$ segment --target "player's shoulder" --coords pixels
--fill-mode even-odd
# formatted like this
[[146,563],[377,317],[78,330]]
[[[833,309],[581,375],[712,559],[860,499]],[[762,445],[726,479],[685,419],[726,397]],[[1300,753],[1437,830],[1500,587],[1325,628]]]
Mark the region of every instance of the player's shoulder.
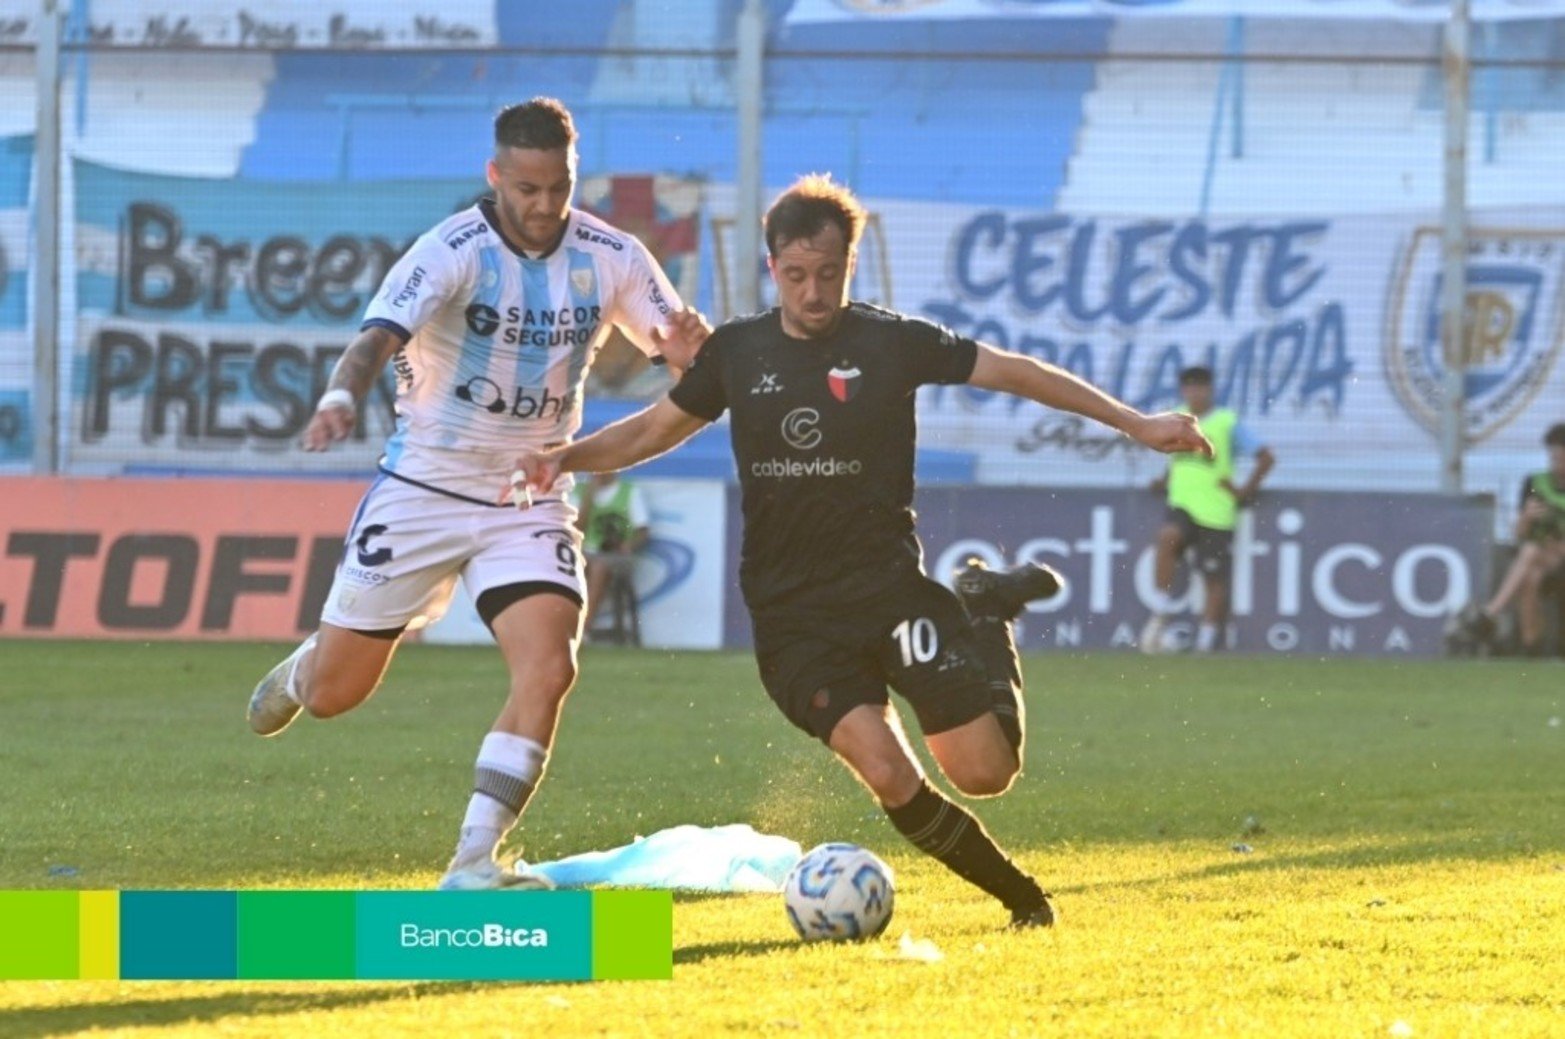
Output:
[[898,339],[907,336],[942,336],[950,334],[946,328],[928,319],[863,301],[850,301],[847,316],[862,328],[872,329]]
[[779,324],[778,311],[774,308],[770,310],[728,318],[708,336],[707,344],[715,344],[717,348],[732,351],[751,346],[759,347],[772,338]]
[[575,249],[604,256],[610,259],[623,262],[637,255],[643,249],[636,238],[589,212],[573,208],[569,226],[566,232],[567,243]]
[[491,218],[479,205],[475,204],[456,212],[430,229],[423,237],[423,244],[438,255],[445,255],[455,260],[460,260],[486,246],[496,246],[501,243]]

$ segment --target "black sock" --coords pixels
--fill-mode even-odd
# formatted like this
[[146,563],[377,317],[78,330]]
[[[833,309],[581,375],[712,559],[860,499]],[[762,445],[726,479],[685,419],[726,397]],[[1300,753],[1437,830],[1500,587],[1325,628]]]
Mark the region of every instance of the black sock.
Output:
[[1020,758],[1025,726],[1025,712],[1021,668],[1010,623],[996,618],[978,618],[971,622],[979,654],[990,688],[994,714],[1009,742]]
[[911,800],[903,806],[884,809],[894,826],[916,847],[940,861],[959,876],[997,898],[1015,914],[1027,914],[1045,904],[1045,894],[1036,882],[1022,871],[998,848],[979,820],[924,781]]

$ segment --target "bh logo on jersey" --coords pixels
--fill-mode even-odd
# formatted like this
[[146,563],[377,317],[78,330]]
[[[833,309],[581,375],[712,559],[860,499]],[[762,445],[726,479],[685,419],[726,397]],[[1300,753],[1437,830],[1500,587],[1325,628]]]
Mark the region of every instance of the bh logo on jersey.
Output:
[[[1466,433],[1470,441],[1480,441],[1496,433],[1523,411],[1546,383],[1561,347],[1561,268],[1565,258],[1565,232],[1473,230],[1470,237],[1466,292],[1468,319],[1461,346],[1465,369]],[[1446,363],[1441,337],[1442,258],[1439,230],[1421,227],[1408,248],[1390,298],[1385,363],[1390,382],[1409,413],[1432,433],[1439,431]]]
[[843,403],[849,403],[857,396],[862,384],[862,374],[860,370],[845,363],[828,371],[828,386],[834,398]]

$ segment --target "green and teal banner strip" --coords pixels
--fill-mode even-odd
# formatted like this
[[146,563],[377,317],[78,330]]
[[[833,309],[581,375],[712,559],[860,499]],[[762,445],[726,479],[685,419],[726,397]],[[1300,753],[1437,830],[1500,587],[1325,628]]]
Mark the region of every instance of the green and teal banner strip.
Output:
[[668,891],[605,891],[437,892],[231,891],[0,891],[0,980],[352,980],[551,980],[666,979],[672,977],[672,896]]

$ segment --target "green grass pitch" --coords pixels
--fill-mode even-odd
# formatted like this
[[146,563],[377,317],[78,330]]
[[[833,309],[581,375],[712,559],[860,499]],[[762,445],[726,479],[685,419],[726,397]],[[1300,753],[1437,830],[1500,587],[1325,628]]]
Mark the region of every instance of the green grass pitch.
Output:
[[[670,824],[746,822],[805,843],[849,839],[875,849],[898,870],[897,914],[886,937],[864,945],[804,947],[792,939],[777,896],[681,897],[676,904],[674,981],[564,985],[469,984],[0,983],[0,1036],[15,1039],[75,1034],[275,1036],[878,1035],[919,1036],[1565,1036],[1565,669],[1555,664],[1034,656],[1025,661],[1031,686],[1027,772],[1009,795],[976,806],[993,833],[1056,893],[1063,921],[1052,933],[1002,934],[1003,910],[907,847],[846,772],[774,712],[744,655],[588,650],[547,780],[512,845],[536,860],[615,845]],[[386,685],[365,708],[326,723],[304,720],[275,742],[251,737],[242,716],[250,686],[284,651],[278,646],[7,643],[0,645],[0,888],[253,887],[427,888],[438,878],[466,800],[474,751],[498,706],[505,679],[493,650],[410,646],[398,656]],[[939,963],[899,958],[897,939],[906,932],[941,949]]]

